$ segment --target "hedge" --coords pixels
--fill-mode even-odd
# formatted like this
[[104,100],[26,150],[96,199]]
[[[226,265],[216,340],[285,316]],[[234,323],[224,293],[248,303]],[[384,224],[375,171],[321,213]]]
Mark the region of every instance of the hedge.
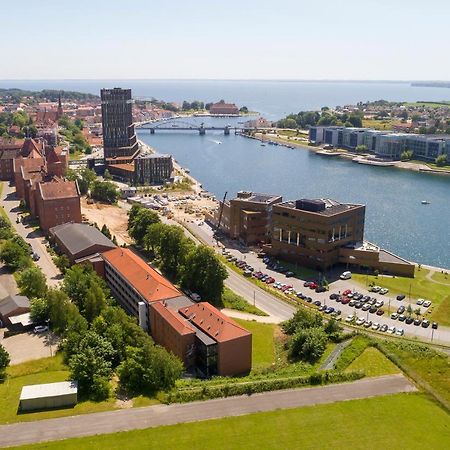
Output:
[[311,385],[319,385],[343,382],[353,381],[364,377],[364,371],[353,371],[346,373],[334,371],[325,371],[323,372],[317,372],[310,375],[286,378],[272,379],[241,383],[232,383],[221,385],[205,385],[199,388],[173,390],[167,393],[161,400],[165,403],[180,403],[225,397],[244,395],[249,395],[257,393],[294,388]]

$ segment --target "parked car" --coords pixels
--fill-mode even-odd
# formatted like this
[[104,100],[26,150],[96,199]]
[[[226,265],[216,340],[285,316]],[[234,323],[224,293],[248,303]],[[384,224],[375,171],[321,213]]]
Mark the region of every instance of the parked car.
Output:
[[309,281],[305,281],[303,285],[305,287],[309,287],[309,286],[311,282]]
[[366,328],[370,328],[372,325],[372,321],[368,320],[366,320],[363,325]]
[[340,279],[345,280],[351,279],[352,275],[350,271],[346,271],[344,272],[340,275]]
[[371,290],[372,292],[376,292],[374,293],[380,292],[381,288],[382,287],[377,286],[373,286]]
[[312,303],[317,306],[321,306],[321,302],[317,300]]
[[416,304],[420,306],[421,304],[422,306],[425,301],[424,299],[420,298],[419,298],[416,303]]
[[319,286],[315,288],[315,292],[317,293],[326,292],[326,288],[323,286]]
[[364,311],[368,311],[370,309],[370,305],[369,304],[365,304],[362,306],[362,310]]
[[390,319],[396,320],[397,320],[397,319],[399,315],[396,313],[392,313],[390,317],[392,318]]
[[37,253],[33,253],[32,256],[33,261],[37,261],[41,258],[40,257]]
[[397,295],[396,299],[399,301],[401,301],[405,299],[405,295],[401,294],[399,295]]
[[427,308],[431,305],[431,301],[427,300],[423,302],[423,307]]
[[403,336],[404,334],[404,330],[401,328],[399,328],[397,329],[395,334],[399,336]]
[[414,321],[414,319],[410,316],[406,318],[405,323],[408,324],[412,324]]
[[404,322],[406,320],[406,316],[404,314],[400,314],[398,318],[398,320]]
[[405,310],[406,309],[403,305],[401,306],[397,309],[397,313],[400,314],[402,314]]
[[346,296],[352,292],[350,291],[352,290],[348,289],[346,290],[341,294],[345,296]]
[[373,330],[377,331],[380,327],[379,323],[375,322],[372,324],[372,328],[371,326],[372,330]]
[[428,328],[430,324],[431,323],[427,320],[425,318],[422,322],[421,326],[424,328]]
[[244,277],[251,277],[252,273],[250,270],[246,269],[243,274]]
[[285,276],[289,278],[289,277],[293,277],[295,274],[293,272],[289,271],[285,273]]
[[380,309],[378,309],[376,313],[376,315],[381,316],[384,314],[384,310]]
[[396,328],[393,326],[391,327],[389,327],[387,331],[389,334],[394,334],[396,332]]
[[420,325],[422,321],[420,318],[416,318],[418,319],[415,319],[413,323],[414,323],[415,326],[420,326]]
[[349,304],[351,301],[352,300],[347,297],[342,297],[341,299],[341,303],[344,304]]
[[381,325],[380,330],[382,332],[386,332],[388,330],[388,326],[386,324],[382,324],[384,325]]
[[40,334],[48,331],[50,327],[42,325],[37,325],[39,326],[34,327],[33,332],[36,334]]
[[378,308],[380,308],[384,305],[384,301],[383,300],[379,300],[375,302],[375,306]]
[[363,305],[363,304],[364,303],[360,302],[357,301],[354,306],[356,307],[354,308],[361,309]]
[[438,329],[438,323],[436,322],[432,322],[432,329]]
[[318,284],[314,282],[311,282],[308,287],[313,290],[315,290],[318,286]]
[[388,293],[389,291],[389,289],[385,288],[381,288],[383,289],[380,289],[379,293],[382,295],[384,295]]
[[374,314],[376,313],[378,309],[374,306],[371,306],[369,310],[370,313]]
[[348,303],[350,307],[354,307],[357,302],[356,301],[352,299],[352,301],[351,299]]
[[195,302],[200,302],[201,300],[201,296],[199,294],[195,293],[191,293],[190,296],[191,299]]
[[356,321],[356,325],[363,325],[365,323],[365,319],[363,318],[358,318]]
[[350,323],[354,320],[355,316],[351,315],[348,315],[345,320],[346,322]]

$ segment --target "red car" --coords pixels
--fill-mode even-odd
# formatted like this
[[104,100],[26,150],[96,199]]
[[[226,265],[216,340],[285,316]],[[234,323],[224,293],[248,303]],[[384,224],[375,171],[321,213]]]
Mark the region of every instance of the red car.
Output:
[[318,286],[318,284],[314,282],[312,282],[309,284],[309,288],[313,290],[315,290]]
[[271,284],[275,282],[275,279],[271,277],[270,277],[266,280],[266,284]]
[[346,297],[342,297],[341,303],[344,304],[348,304],[351,300],[350,298]]
[[350,289],[348,289],[344,291],[342,295],[346,296],[352,292]]

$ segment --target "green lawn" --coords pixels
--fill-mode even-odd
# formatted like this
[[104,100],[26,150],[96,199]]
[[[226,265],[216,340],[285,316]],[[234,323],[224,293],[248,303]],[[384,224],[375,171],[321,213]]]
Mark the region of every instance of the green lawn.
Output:
[[[429,299],[433,302],[431,318],[443,325],[450,325],[450,286],[434,282],[426,277],[430,270],[422,268],[420,269],[416,268],[415,278],[383,276],[367,276],[368,284],[372,282],[377,285],[390,289],[390,295],[404,294],[408,297],[410,291],[412,300],[419,298]],[[353,274],[352,279],[366,286],[366,275],[358,274]]]
[[343,449],[400,448],[409,450],[426,448],[435,449],[447,449],[450,445],[450,416],[435,403],[423,394],[397,394],[388,396],[276,411],[147,429],[26,446],[27,449],[84,449],[156,449],[165,448],[173,450],[214,448],[218,450],[243,449]]
[[252,369],[268,366],[275,362],[275,355],[274,334],[276,325],[259,323],[254,321],[248,321],[237,319],[233,319],[252,333]]
[[432,279],[440,283],[444,283],[449,285],[450,287],[450,271],[449,269],[448,273],[444,273],[436,272],[431,276]]
[[[59,417],[98,412],[116,409],[116,398],[112,397],[103,402],[81,401],[73,408],[35,412],[33,413],[18,414],[19,397],[23,386],[28,385],[65,381],[69,379],[69,370],[63,363],[61,354],[56,356],[36,360],[8,367],[7,371],[8,377],[4,383],[0,383],[0,423],[7,423],[38,420]],[[133,399],[133,406],[136,407],[159,403],[154,399],[140,396]]]
[[347,367],[346,371],[351,371],[364,370],[366,376],[377,376],[400,373],[399,368],[394,364],[376,348],[369,347],[364,350],[362,354],[358,357]]
[[268,315],[255,306],[247,302],[244,298],[239,295],[235,293],[229,288],[225,287],[222,297],[222,301],[223,307],[260,316],[268,316]]
[[400,121],[391,119],[383,120],[367,119],[363,119],[362,122],[363,127],[372,128],[378,130],[392,130],[393,126],[400,123]]

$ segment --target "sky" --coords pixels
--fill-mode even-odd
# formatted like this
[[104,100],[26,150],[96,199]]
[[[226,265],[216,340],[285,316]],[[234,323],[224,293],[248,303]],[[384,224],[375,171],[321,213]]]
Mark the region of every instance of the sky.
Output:
[[449,34],[450,0],[287,0],[132,0],[41,0],[0,0],[1,15],[0,38],[3,44],[0,79],[328,79],[375,80],[450,80]]

